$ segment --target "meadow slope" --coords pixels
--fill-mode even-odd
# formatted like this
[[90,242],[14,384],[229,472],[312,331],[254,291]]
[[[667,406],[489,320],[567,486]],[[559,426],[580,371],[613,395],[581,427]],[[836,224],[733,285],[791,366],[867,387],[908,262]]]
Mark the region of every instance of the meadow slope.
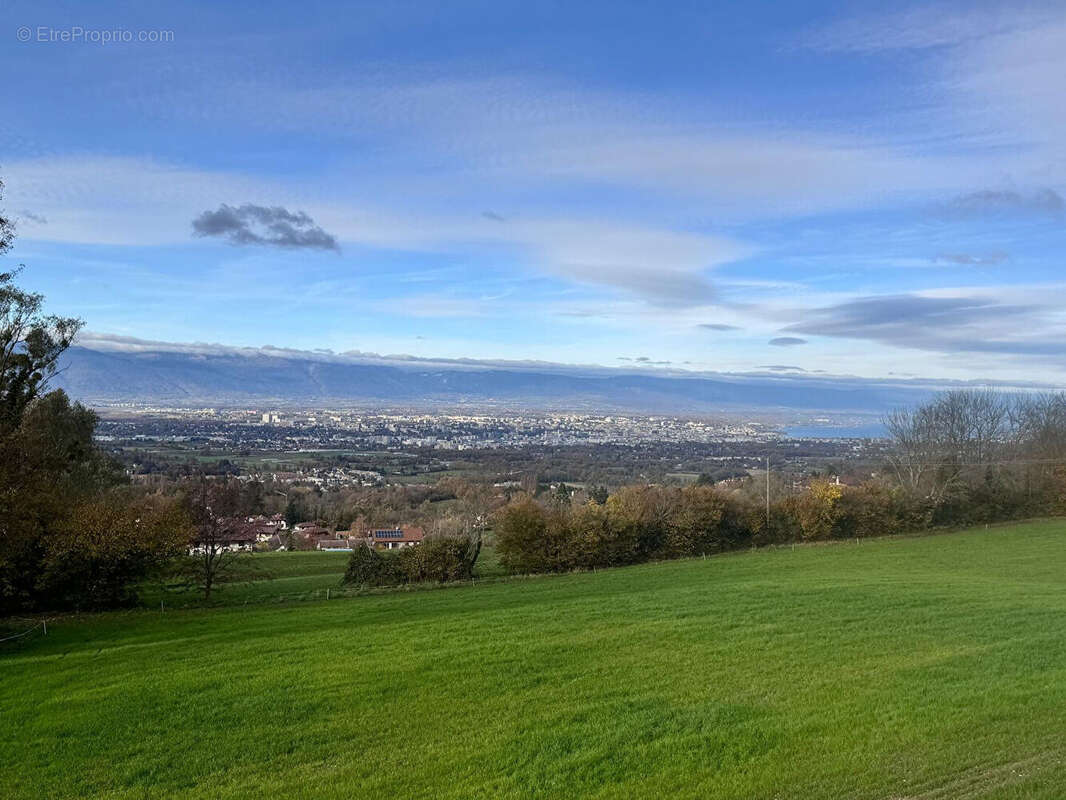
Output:
[[580,574],[296,604],[106,614],[52,623],[49,633],[0,650],[0,711],[5,743],[0,766],[0,796],[7,798],[358,798],[583,797],[794,798],[1060,798],[1066,796],[1066,522],[1044,521],[934,536],[770,550]]

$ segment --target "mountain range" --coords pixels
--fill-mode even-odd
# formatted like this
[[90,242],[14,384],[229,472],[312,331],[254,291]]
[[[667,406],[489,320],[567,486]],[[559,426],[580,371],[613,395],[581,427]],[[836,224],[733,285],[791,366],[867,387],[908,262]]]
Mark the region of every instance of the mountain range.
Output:
[[777,366],[750,373],[724,373],[668,371],[645,367],[616,368],[571,366],[538,362],[498,362],[330,352],[165,343],[97,335],[67,351],[56,385],[88,404],[144,403],[186,406],[197,405],[331,405],[408,407],[503,406],[524,409],[623,411],[657,413],[758,413],[805,412],[838,415],[875,416],[893,407],[919,402],[944,385],[930,381],[811,375],[792,367]]

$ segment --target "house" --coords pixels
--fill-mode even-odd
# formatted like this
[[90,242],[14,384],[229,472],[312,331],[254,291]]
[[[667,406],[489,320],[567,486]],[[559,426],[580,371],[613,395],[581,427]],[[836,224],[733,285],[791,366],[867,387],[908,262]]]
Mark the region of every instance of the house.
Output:
[[262,542],[268,541],[273,537],[277,535],[280,529],[276,523],[270,522],[265,522],[257,520],[249,520],[249,524],[255,532],[257,537],[257,541]]
[[260,543],[266,541],[275,535],[288,529],[288,525],[280,514],[276,514],[270,517],[263,515],[248,516],[246,521],[251,524],[256,526]]
[[206,551],[218,552],[223,551],[235,552],[252,550],[259,539],[256,526],[238,522],[223,523],[210,539],[204,539],[194,540],[189,549],[190,555],[202,554]]
[[328,528],[324,528],[319,525],[309,525],[304,528],[296,528],[296,535],[302,539],[326,539],[334,536],[334,532]]
[[418,545],[424,540],[424,530],[417,527],[406,527],[391,529],[371,529],[366,538],[377,548],[382,549],[393,549]]
[[300,523],[295,528],[295,533],[300,537],[304,539],[316,539],[330,537],[334,535],[333,531],[313,523]]

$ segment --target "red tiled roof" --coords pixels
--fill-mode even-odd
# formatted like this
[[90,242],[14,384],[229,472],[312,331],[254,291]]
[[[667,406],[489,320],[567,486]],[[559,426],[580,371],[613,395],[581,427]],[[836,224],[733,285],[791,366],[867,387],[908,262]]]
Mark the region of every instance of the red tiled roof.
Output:
[[384,528],[372,529],[369,533],[370,538],[376,542],[421,542],[424,538],[424,532],[422,528],[418,527],[406,527],[404,528]]

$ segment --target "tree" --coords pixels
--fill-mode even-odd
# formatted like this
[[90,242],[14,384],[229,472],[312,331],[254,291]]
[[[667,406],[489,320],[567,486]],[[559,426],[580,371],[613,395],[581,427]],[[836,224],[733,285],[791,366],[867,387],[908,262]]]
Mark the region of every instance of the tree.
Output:
[[501,563],[512,573],[526,573],[562,571],[572,568],[573,547],[570,538],[571,532],[565,512],[556,507],[547,510],[526,494],[504,507],[498,514],[494,528],[496,536],[496,547]]
[[807,492],[793,499],[791,505],[798,520],[804,540],[825,540],[832,537],[840,516],[839,504],[843,493],[843,486],[822,478],[811,482]]
[[1024,461],[1024,481],[1028,498],[1036,498],[1044,513],[1063,513],[1066,509],[1066,392],[1024,395],[1017,398],[1011,410],[1011,420],[1015,432],[1017,452]]
[[290,498],[287,503],[283,513],[283,517],[287,525],[291,528],[303,521],[304,515],[300,507],[294,499]]
[[1011,420],[1020,454],[1029,459],[1047,464],[1057,461],[1066,460],[1066,392],[1025,395],[1018,397],[1010,410]]
[[[122,481],[118,467],[94,446],[93,437],[97,416],[59,390],[48,391],[49,382],[59,370],[59,360],[82,325],[81,320],[44,314],[44,296],[21,289],[14,283],[20,269],[0,272],[0,611],[47,608],[98,608],[129,603],[135,598],[135,585],[181,549],[188,529],[172,504],[157,498],[134,498],[114,488]],[[14,239],[14,225],[0,214],[0,255],[9,251]]]
[[532,470],[522,475],[520,481],[520,487],[522,491],[531,496],[535,496],[539,490],[540,479],[536,470]]
[[[57,373],[59,357],[69,346],[81,325],[80,320],[43,314],[44,296],[22,290],[13,282],[20,269],[0,272],[0,608],[30,608],[50,604],[42,578],[50,537],[57,534],[71,507],[115,478],[91,440],[96,416],[79,404],[72,404],[62,391],[46,393],[49,380]],[[10,219],[0,215],[0,255],[11,250],[15,229]]]
[[[15,234],[15,227],[13,221],[0,212],[0,255],[7,253],[13,245]],[[0,179],[0,198],[5,184]]]
[[677,506],[678,490],[647,485],[623,487],[610,496],[606,505],[611,516],[612,524],[618,535],[633,542],[633,560],[643,560],[660,556],[665,548],[667,535]]
[[551,502],[561,507],[566,507],[571,505],[572,498],[570,488],[563,482],[559,482],[553,489],[551,496]]
[[[0,274],[0,436],[7,435],[18,426],[24,412],[35,399],[42,395],[50,378],[55,375],[59,358],[70,345],[83,323],[80,319],[43,314],[44,297],[40,294],[23,291],[13,281],[21,272],[21,266]],[[0,213],[0,256],[5,254],[12,248],[15,237],[15,226],[11,219]],[[4,185],[0,180],[0,195]]]
[[17,427],[25,411],[33,401],[42,395],[49,381],[57,373],[59,357],[70,346],[82,324],[81,320],[43,314],[44,295],[24,291],[14,284],[14,280],[21,271],[21,268],[0,273],[0,436],[9,433]]
[[369,586],[380,585],[384,563],[382,555],[369,543],[361,543],[354,546],[342,583],[360,586]]
[[935,504],[942,502],[947,492],[958,484],[969,469],[987,466],[1002,453],[1008,440],[1009,405],[1003,395],[989,390],[952,390],[938,395],[931,401],[913,410],[901,409],[893,411],[883,420],[895,445],[889,461],[899,483],[914,493],[924,495]]
[[421,545],[402,549],[390,557],[400,559],[402,569],[408,581],[413,583],[433,581],[446,582],[470,580],[474,577],[474,570],[480,550],[480,534],[453,536],[428,536]]
[[609,494],[608,489],[601,484],[593,486],[588,489],[588,496],[590,501],[600,505],[606,504]]
[[244,523],[240,517],[246,513],[245,498],[239,481],[233,479],[210,481],[202,475],[198,484],[187,497],[187,509],[193,524],[192,553],[179,567],[179,571],[202,592],[205,601],[209,600],[219,584],[239,579],[253,579],[257,575],[251,570],[241,569],[245,552],[235,547],[234,536]]
[[614,526],[606,506],[590,502],[572,510],[567,521],[570,532],[571,551],[568,558],[574,567],[589,568],[615,566],[628,563],[632,560],[634,553],[633,541],[629,537],[630,530]]
[[480,535],[487,527],[492,513],[501,503],[490,485],[486,483],[472,483],[463,480],[456,488],[456,495],[461,502],[461,507],[469,522],[470,530],[478,534],[478,542],[480,542]]
[[155,497],[131,499],[113,493],[88,499],[70,508],[44,543],[44,553],[38,585],[44,604],[51,607],[85,609],[106,608],[132,604],[136,599],[135,585],[163,568],[169,560],[183,553],[189,538],[189,521],[183,510],[171,499]]
[[723,523],[726,517],[727,505],[726,496],[707,484],[695,484],[682,490],[678,498],[678,508],[667,535],[668,553],[675,556],[698,555],[715,552],[726,548],[728,534]]
[[[35,401],[25,411],[18,427],[0,439],[0,608],[58,607],[51,593],[55,583],[42,577],[46,569],[55,570],[55,551],[51,540],[67,535],[70,520],[77,517],[76,509],[101,496],[122,479],[117,467],[93,445],[96,415],[79,404],[72,404],[63,391],[54,391]],[[99,602],[84,596],[76,603],[81,606],[100,606]]]

